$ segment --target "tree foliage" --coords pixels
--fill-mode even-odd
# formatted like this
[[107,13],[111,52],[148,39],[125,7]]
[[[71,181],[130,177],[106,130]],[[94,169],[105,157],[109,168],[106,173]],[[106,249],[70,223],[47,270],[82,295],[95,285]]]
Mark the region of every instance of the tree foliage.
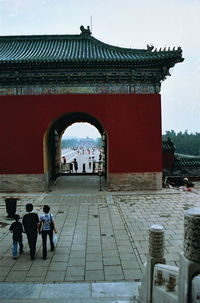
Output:
[[199,156],[200,154],[200,133],[191,133],[190,135],[186,129],[185,132],[179,132],[177,133],[173,130],[169,131],[166,131],[166,132],[162,137],[163,140],[168,140],[166,139],[170,138],[174,144],[176,149],[175,152],[178,153],[188,155]]

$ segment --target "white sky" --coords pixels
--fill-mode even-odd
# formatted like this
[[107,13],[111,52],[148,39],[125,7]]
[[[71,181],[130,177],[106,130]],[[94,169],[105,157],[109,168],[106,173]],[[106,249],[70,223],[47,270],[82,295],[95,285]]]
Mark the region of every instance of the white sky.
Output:
[[84,122],[79,123],[75,123],[68,127],[63,134],[62,140],[70,137],[77,137],[77,138],[81,137],[85,138],[87,137],[95,139],[101,137],[100,133],[99,132],[95,127],[88,123],[82,123]]
[[80,34],[80,25],[88,26],[92,15],[92,28],[93,36],[102,41],[110,44],[124,47],[145,48],[147,44],[152,44],[157,48],[181,46],[183,51],[184,62],[176,65],[171,71],[172,76],[163,82],[161,91],[162,99],[162,118],[163,134],[166,130],[185,131],[186,129],[190,132],[200,132],[200,55],[199,57],[200,43],[199,33],[200,27],[200,0],[114,0],[24,0],[0,0],[0,35],[51,34]]

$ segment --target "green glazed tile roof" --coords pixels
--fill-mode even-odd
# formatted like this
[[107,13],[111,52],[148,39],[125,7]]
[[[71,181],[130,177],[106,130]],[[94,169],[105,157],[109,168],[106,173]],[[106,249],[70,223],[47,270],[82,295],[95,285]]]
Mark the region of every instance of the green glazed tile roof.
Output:
[[137,66],[142,64],[143,66],[150,65],[150,66],[157,65],[166,65],[169,67],[174,66],[174,64],[183,61],[181,48],[170,50],[160,50],[158,51],[149,46],[145,49],[131,49],[118,47],[106,44],[91,36],[91,34],[86,31],[78,35],[49,35],[27,36],[0,36],[0,65],[7,64],[38,63],[81,62],[87,63],[98,62],[109,62],[130,63]]
[[173,142],[169,139],[165,141],[162,141],[162,150],[165,152],[174,152],[175,150],[175,146]]
[[174,165],[174,166],[179,167],[200,167],[200,157],[197,157],[193,156],[195,157],[185,155],[175,154]]

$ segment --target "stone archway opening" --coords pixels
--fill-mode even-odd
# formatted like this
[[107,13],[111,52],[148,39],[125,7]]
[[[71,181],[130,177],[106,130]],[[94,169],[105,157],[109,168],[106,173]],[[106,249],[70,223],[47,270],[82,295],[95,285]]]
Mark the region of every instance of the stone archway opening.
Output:
[[[88,175],[100,175],[106,179],[107,177],[107,136],[105,130],[97,119],[91,116],[86,113],[78,112],[73,113],[66,113],[54,120],[48,130],[45,136],[44,147],[44,157],[45,163],[44,163],[46,179],[49,187],[55,182],[58,177],[63,176],[69,177],[73,176]],[[81,152],[83,152],[83,147],[80,146],[69,155],[64,168],[63,163],[63,156],[65,156],[62,152],[62,138],[65,130],[71,126],[76,123],[87,123],[96,128],[100,135],[101,140],[102,144],[101,149],[95,151],[95,155],[94,159],[90,159],[95,163],[91,163],[91,170],[89,170],[89,157],[93,157],[92,153],[92,149],[85,149],[84,154],[85,156],[79,164],[79,168],[77,172],[75,172],[74,165],[74,159],[81,158]]]
[[64,175],[69,174],[96,174],[103,170],[104,166],[104,151],[102,138],[99,132],[96,127],[87,122],[76,122],[66,128],[62,135],[61,142],[61,157],[60,174]]

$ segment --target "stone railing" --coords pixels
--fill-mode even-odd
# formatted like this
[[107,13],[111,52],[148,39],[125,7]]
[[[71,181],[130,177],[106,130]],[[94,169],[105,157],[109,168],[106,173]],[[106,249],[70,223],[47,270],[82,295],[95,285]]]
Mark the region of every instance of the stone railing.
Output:
[[160,264],[156,264],[154,268],[153,283],[153,287],[152,302],[156,303],[167,302],[177,302],[178,294],[177,289],[178,291],[179,277],[179,269],[178,267]]
[[149,255],[147,259],[147,262],[144,266],[144,276],[141,285],[138,290],[139,296],[135,298],[135,302],[140,303],[200,303],[200,208],[192,208],[185,211],[184,222],[184,249],[180,256],[180,268],[173,266],[166,265],[164,255],[164,228],[160,225],[152,225],[149,231]]

